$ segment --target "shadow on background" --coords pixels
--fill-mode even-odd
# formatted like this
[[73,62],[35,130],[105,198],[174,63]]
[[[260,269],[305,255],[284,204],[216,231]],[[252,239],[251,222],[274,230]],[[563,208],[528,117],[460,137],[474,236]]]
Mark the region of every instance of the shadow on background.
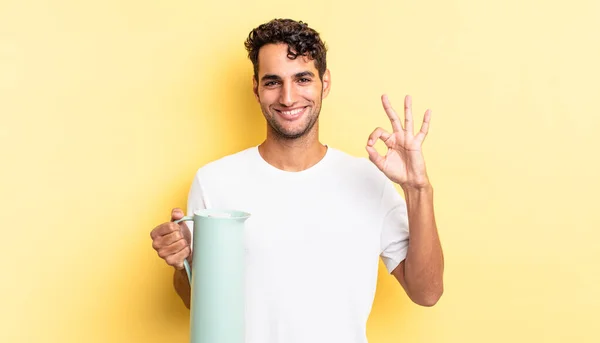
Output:
[[205,134],[194,139],[199,149],[192,153],[199,158],[198,167],[207,162],[260,143],[264,138],[266,125],[258,104],[252,92],[252,79],[253,71],[251,62],[246,56],[242,46],[236,40],[236,44],[230,44],[220,50],[217,48],[208,56],[202,72],[198,72],[197,78],[202,79],[199,87],[195,87],[190,95],[194,115],[202,119],[203,124],[197,124],[199,129]]
[[[184,114],[189,125],[184,140],[187,151],[185,155],[191,157],[183,165],[187,177],[183,177],[174,184],[175,189],[166,191],[165,197],[173,199],[172,203],[186,206],[191,178],[198,168],[209,162],[258,144],[265,138],[265,122],[252,91],[252,64],[246,57],[240,44],[230,44],[220,49],[216,46],[209,56],[201,57],[204,61],[191,70],[184,70],[189,73],[196,73],[185,97],[181,97],[186,104],[187,110]],[[151,228],[161,223],[144,223],[141,239],[141,247],[131,263],[150,267],[140,277],[145,279],[143,283],[152,287],[152,299],[148,299],[148,310],[153,313],[142,315],[153,317],[141,322],[159,322],[164,319],[169,322],[169,328],[176,336],[183,332],[186,336],[189,331],[189,311],[183,304],[173,287],[173,269],[157,256],[151,245],[151,241],[148,237]],[[211,69],[207,68],[206,63],[216,66]],[[151,263],[140,261],[151,258]],[[165,212],[163,208],[157,211]],[[142,312],[146,309],[138,309]]]
[[[389,332],[402,332],[407,325],[414,325],[411,323],[416,323],[414,316],[414,311],[412,311],[410,302],[399,282],[389,273],[381,261],[380,261],[376,292],[371,313],[367,323],[367,332],[370,340],[378,342],[386,342],[385,339],[390,337]],[[387,334],[379,336],[383,332]]]

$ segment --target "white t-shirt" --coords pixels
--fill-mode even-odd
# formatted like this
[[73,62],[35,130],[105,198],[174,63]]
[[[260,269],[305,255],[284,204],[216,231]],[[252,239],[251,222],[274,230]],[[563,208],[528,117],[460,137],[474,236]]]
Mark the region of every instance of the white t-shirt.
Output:
[[271,166],[260,155],[256,146],[206,164],[197,171],[190,190],[187,211],[190,216],[196,209],[213,208],[226,208],[248,212],[252,215],[246,222],[246,343],[366,343],[366,325],[375,293],[378,273],[378,262],[381,257],[388,271],[392,271],[406,256],[408,245],[408,222],[405,203],[389,179],[367,159],[355,157],[330,147],[322,160],[311,168],[300,172],[286,172]]

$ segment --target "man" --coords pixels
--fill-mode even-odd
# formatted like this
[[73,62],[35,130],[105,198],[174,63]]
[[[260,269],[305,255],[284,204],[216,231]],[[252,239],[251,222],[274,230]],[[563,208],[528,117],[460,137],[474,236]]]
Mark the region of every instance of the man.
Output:
[[[413,302],[423,306],[433,306],[441,296],[443,288],[443,255],[434,218],[432,187],[428,180],[421,148],[429,127],[430,111],[426,111],[420,131],[413,133],[410,96],[405,98],[405,120],[401,122],[386,96],[382,96],[383,107],[391,122],[392,133],[377,127],[368,138],[366,146],[369,160],[348,155],[319,141],[318,122],[322,101],[330,92],[331,76],[326,64],[326,49],[318,33],[303,23],[290,20],[273,20],[251,31],[245,45],[254,67],[253,90],[267,123],[267,138],[259,145],[209,163],[198,170],[190,188],[187,212],[209,207],[243,210],[253,215],[246,221],[246,284],[247,290],[246,343],[336,342],[351,343],[366,343],[366,325],[375,292],[379,256]],[[192,237],[187,225],[172,223],[185,214],[179,209],[173,209],[170,221],[159,225],[152,231],[153,247],[166,262],[175,268],[174,281],[176,290],[189,309],[190,287],[182,264],[186,258],[192,263],[190,244]],[[386,156],[380,156],[373,146],[379,138],[389,147]],[[394,183],[401,186],[406,202],[395,190]]]

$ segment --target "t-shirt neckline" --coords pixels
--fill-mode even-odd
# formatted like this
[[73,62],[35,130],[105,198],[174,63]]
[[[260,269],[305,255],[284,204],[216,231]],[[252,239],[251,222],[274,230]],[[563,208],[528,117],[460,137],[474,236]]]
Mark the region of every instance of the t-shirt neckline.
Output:
[[253,152],[258,160],[261,168],[268,172],[290,177],[298,177],[312,174],[316,172],[325,166],[331,158],[333,153],[333,149],[325,143],[326,151],[323,157],[316,163],[310,167],[306,169],[299,171],[288,171],[280,169],[272,165],[265,160],[260,153],[258,149],[258,145],[252,148]]

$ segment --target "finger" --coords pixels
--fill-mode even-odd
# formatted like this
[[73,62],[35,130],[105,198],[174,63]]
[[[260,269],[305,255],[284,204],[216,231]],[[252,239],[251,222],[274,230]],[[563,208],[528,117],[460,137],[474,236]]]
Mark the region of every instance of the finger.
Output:
[[385,158],[378,153],[376,149],[372,146],[367,146],[366,149],[368,153],[369,157],[369,160],[377,166],[377,168],[378,168],[383,171],[385,164]]
[[183,233],[180,231],[175,231],[166,235],[158,237],[153,240],[153,245],[154,249],[159,250],[174,243],[183,238],[184,238]]
[[184,215],[183,211],[179,208],[175,208],[172,210],[171,217],[171,221],[175,221],[180,219],[184,217]]
[[168,234],[175,231],[180,231],[180,227],[176,224],[172,222],[168,222],[160,225],[151,231],[151,238],[154,239]]
[[178,253],[187,248],[190,245],[183,239],[181,239],[169,245],[163,247],[157,250],[158,255],[162,258],[165,259],[170,256]]
[[431,110],[428,109],[425,113],[423,120],[423,122],[420,130],[418,134],[417,133],[417,138],[422,139],[424,139],[427,134],[429,130],[429,125],[431,118]]
[[380,139],[385,143],[391,136],[391,134],[387,132],[387,131],[380,127],[377,127],[370,135],[367,144],[369,146],[373,146],[376,142],[379,138]]
[[374,145],[378,139],[383,140],[389,148],[387,141],[393,136],[382,128],[378,126],[370,135],[367,144],[366,149],[368,153],[370,160],[381,170],[383,170],[385,163],[385,158],[379,154],[377,150],[375,149]]
[[181,232],[183,237],[187,242],[191,244],[192,242],[191,230],[188,227],[184,222],[181,222],[180,225],[181,229],[180,232]]
[[165,258],[165,261],[170,265],[180,270],[184,268],[183,264],[184,260],[190,256],[191,250],[187,247],[175,254],[169,256]]
[[[176,221],[184,217],[184,213],[182,209],[178,208],[174,208],[172,211],[171,216],[171,221]],[[185,221],[182,221],[178,223],[181,228],[184,229],[188,229],[188,227]]]
[[400,120],[397,114],[394,109],[393,109],[389,100],[388,96],[384,94],[383,96],[382,94],[382,102],[384,109],[390,120],[393,130],[393,132],[398,132],[402,130],[403,130]]
[[412,99],[410,95],[406,95],[405,99],[404,104],[405,122],[404,127],[406,131],[412,134],[414,133],[414,129],[412,111]]

